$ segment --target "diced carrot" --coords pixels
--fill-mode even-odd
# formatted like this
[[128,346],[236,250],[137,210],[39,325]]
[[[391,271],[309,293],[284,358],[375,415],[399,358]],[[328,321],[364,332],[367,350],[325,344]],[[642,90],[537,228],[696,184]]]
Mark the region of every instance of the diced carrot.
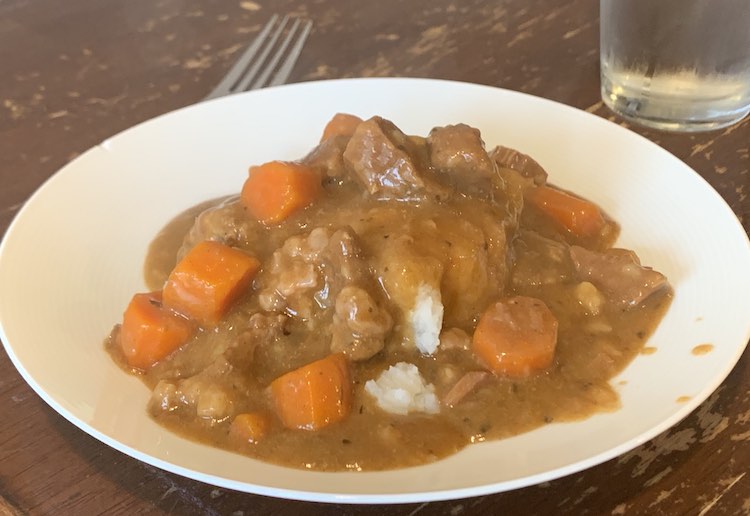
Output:
[[532,297],[518,296],[494,303],[483,313],[473,335],[472,344],[473,351],[488,368],[496,374],[517,377],[523,377],[547,368],[552,364],[557,340],[557,320],[546,305],[541,301]]
[[239,414],[234,418],[230,426],[229,435],[232,440],[242,443],[256,443],[262,440],[267,434],[270,429],[271,423],[269,416],[262,412],[249,412]]
[[586,237],[593,236],[601,232],[605,225],[603,214],[597,205],[589,201],[548,186],[540,186],[526,190],[525,198],[528,202],[565,229],[577,237]]
[[349,413],[351,402],[351,384],[347,361],[343,354],[337,353],[311,363],[278,377],[270,385],[270,395],[277,414],[286,427],[310,430],[317,430],[345,418]]
[[204,325],[215,325],[229,309],[234,301],[247,289],[258,271],[260,263],[257,259],[239,250],[215,241],[204,241],[192,248],[175,267],[169,276],[163,290],[164,305]]
[[193,333],[194,329],[190,321],[179,315],[163,307],[161,292],[135,294],[124,313],[119,335],[119,343],[126,359],[130,366],[141,369],[146,369],[167,356],[189,340]]
[[327,124],[325,127],[320,141],[324,141],[334,136],[351,136],[354,132],[356,128],[362,121],[362,119],[354,115],[343,113],[337,113]]
[[320,177],[314,169],[298,163],[279,161],[272,161],[259,166],[251,167],[241,192],[241,202],[245,209],[254,217],[265,224],[278,224],[297,211],[312,203],[318,196],[321,190]]

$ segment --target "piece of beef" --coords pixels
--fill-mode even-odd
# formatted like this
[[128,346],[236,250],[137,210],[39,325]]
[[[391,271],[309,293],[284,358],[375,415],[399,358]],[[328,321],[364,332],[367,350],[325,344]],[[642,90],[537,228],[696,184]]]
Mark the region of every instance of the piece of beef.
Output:
[[492,377],[491,373],[484,371],[471,371],[464,374],[450,389],[441,400],[444,406],[453,407],[462,401],[468,395],[476,390],[479,386]]
[[313,229],[310,233],[291,237],[276,251],[258,279],[260,288],[259,299],[262,310],[282,313],[308,321],[316,314],[328,311],[332,321],[329,328],[332,334],[331,346],[333,351],[342,351],[353,360],[361,360],[371,357],[383,348],[386,336],[392,327],[392,318],[376,299],[379,291],[363,256],[353,230],[347,227],[335,229],[321,227]]
[[242,369],[249,367],[253,360],[256,348],[270,345],[283,335],[288,318],[284,314],[259,312],[251,315],[244,330],[240,333],[239,337],[231,342],[224,354],[227,361],[233,366]]
[[488,154],[491,158],[499,167],[512,169],[518,172],[523,176],[532,179],[536,185],[542,185],[546,184],[547,178],[547,173],[541,165],[529,156],[514,149],[502,146],[497,146]]
[[354,286],[345,286],[336,297],[332,328],[331,352],[344,352],[351,360],[365,360],[376,354],[383,349],[385,339],[393,325],[393,320],[389,313],[379,305],[367,291],[362,288]]
[[315,310],[332,308],[336,294],[347,284],[364,282],[369,273],[357,243],[355,233],[349,228],[333,229],[321,227],[314,229],[306,235],[298,235],[288,238],[281,247],[275,251],[259,278],[260,290],[259,299],[262,308],[267,311],[286,312],[290,315],[308,319]]
[[157,383],[152,392],[150,402],[150,410],[154,412],[173,412],[178,411],[191,414],[201,418],[217,421],[225,420],[234,414],[238,405],[240,395],[234,383],[242,380],[233,373],[233,367],[224,360],[219,359],[196,375],[183,379],[163,379]]
[[496,175],[496,166],[486,151],[479,130],[464,124],[433,128],[428,139],[431,163],[438,171],[448,175],[451,184],[455,184],[459,190],[469,193],[490,193],[490,179]]
[[251,247],[253,243],[264,237],[265,229],[258,221],[248,217],[239,200],[239,196],[231,196],[218,204],[207,209],[197,216],[193,225],[184,238],[183,243],[177,254],[178,261],[191,249],[198,243],[208,240],[217,241],[233,247]]
[[662,274],[650,268],[642,266],[637,256],[633,251],[615,248],[600,252],[592,251],[579,246],[570,246],[570,256],[579,278],[590,282],[602,291],[610,301],[623,308],[631,308],[637,306],[650,296],[668,285],[666,277]]
[[302,159],[302,163],[320,171],[322,177],[331,179],[342,180],[346,178],[347,174],[347,170],[344,162],[343,155],[350,138],[347,136],[335,136],[324,140]]
[[323,257],[329,243],[331,232],[328,228],[316,228],[306,235],[298,235],[288,238],[280,248],[276,250],[262,271],[258,281],[261,288],[259,294],[260,305],[263,310],[277,312],[285,312],[289,315],[309,319],[317,308],[316,297],[325,304],[330,304],[322,269]]
[[359,124],[351,138],[343,154],[344,162],[354,173],[370,194],[379,198],[389,198],[410,199],[419,198],[424,194],[426,183],[424,176],[424,168],[420,154],[425,150],[420,148],[417,142],[403,133],[391,122],[380,117],[373,117]]
[[[544,237],[533,231],[523,229],[514,243],[515,264],[512,271],[511,282],[514,286],[537,286],[564,282],[570,277],[573,269],[568,244]],[[545,263],[545,267],[540,267],[539,263]]]

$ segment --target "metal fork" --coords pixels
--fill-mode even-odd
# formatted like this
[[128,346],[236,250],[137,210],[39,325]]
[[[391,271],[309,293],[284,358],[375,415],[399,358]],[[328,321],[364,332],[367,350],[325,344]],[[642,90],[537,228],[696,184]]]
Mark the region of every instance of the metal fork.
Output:
[[[290,74],[312,27],[312,21],[295,18],[288,31],[284,32],[292,18],[285,16],[277,26],[278,15],[274,15],[271,19],[244,52],[218,85],[203,99],[206,100],[263,87],[283,84]],[[279,65],[289,46],[294,42],[283,62]],[[269,54],[278,45],[274,54]],[[283,36],[282,41],[278,39]]]

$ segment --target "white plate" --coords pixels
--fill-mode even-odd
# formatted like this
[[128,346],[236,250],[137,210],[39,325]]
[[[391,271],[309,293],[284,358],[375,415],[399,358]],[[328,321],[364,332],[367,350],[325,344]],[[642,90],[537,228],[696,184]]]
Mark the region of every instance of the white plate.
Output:
[[[473,496],[522,487],[576,472],[624,453],[671,427],[697,407],[726,377],[742,353],[750,335],[750,246],[745,232],[722,198],[685,164],[651,142],[616,125],[567,106],[513,92],[470,84],[414,79],[359,79],[291,85],[225,98],[170,113],[126,131],[93,148],[62,169],[32,196],[13,222],[0,247],[0,330],[8,355],[28,383],[51,406],[78,427],[116,449],[165,470],[227,488],[280,497],[331,502],[368,503],[414,502]],[[623,225],[619,245],[636,249],[644,262],[667,274],[675,288],[675,300],[661,326],[648,343],[657,353],[640,356],[615,380],[624,408],[577,423],[554,424],[511,439],[474,445],[443,461],[415,468],[373,473],[320,473],[278,467],[181,439],[156,425],[145,413],[148,391],[139,380],[118,370],[101,345],[134,292],[143,290],[142,265],[149,241],[172,216],[199,201],[239,191],[249,164],[300,157],[316,143],[324,123],[337,111],[386,116],[408,133],[425,134],[432,126],[463,122],[479,127],[488,146],[500,143],[529,153],[546,167],[554,182],[597,201]],[[704,342],[714,345],[713,352],[698,357],[690,351]]]

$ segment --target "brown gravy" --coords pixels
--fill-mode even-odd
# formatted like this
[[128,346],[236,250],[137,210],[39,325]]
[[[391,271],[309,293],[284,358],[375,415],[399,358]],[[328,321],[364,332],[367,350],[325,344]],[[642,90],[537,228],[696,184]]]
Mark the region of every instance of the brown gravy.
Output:
[[694,347],[690,352],[694,355],[704,355],[709,353],[713,351],[714,347],[712,344],[702,344]]
[[[495,377],[479,386],[453,407],[442,406],[439,414],[393,415],[381,410],[363,386],[394,362],[414,363],[440,399],[465,372],[483,370],[471,353],[462,348],[440,349],[431,357],[401,343],[406,339],[404,315],[394,309],[395,324],[382,351],[366,360],[350,361],[353,389],[352,411],[345,420],[313,432],[285,428],[275,419],[266,438],[254,443],[238,443],[229,438],[230,417],[197,417],[194,410],[163,410],[158,394],[148,409],[160,424],[186,437],[273,463],[314,470],[379,470],[421,464],[443,458],[474,442],[508,437],[556,422],[580,420],[598,412],[618,410],[620,399],[608,381],[641,353],[649,353],[644,344],[671,303],[672,291],[667,287],[626,308],[606,300],[593,313],[579,297],[580,281],[568,259],[560,261],[557,251],[575,243],[598,251],[609,248],[618,231],[615,222],[608,221],[607,231],[587,243],[573,240],[532,210],[526,208],[516,224],[495,235],[492,220],[504,215],[488,201],[467,196],[392,203],[364,195],[357,184],[338,182],[327,188],[326,197],[270,230],[250,221],[236,197],[209,201],[180,214],[155,237],[143,267],[149,288],[160,290],[185,246],[215,230],[199,229],[216,218],[230,245],[250,251],[265,264],[290,237],[307,234],[314,228],[351,227],[372,270],[384,275],[389,264],[368,257],[380,255],[392,239],[409,237],[426,263],[445,261],[445,256],[463,257],[451,271],[453,284],[446,286],[444,327],[458,328],[470,335],[482,310],[495,299],[519,294],[541,299],[555,315],[559,324],[554,364],[545,371],[522,378]],[[197,388],[210,389],[214,384],[232,393],[232,414],[253,410],[269,410],[266,389],[274,377],[329,354],[328,312],[324,309],[304,322],[288,316],[283,332],[256,351],[251,363],[243,369],[212,373],[217,352],[237,340],[250,315],[260,311],[257,282],[214,330],[202,330],[179,350],[139,375],[151,389],[192,378],[202,378]],[[481,273],[461,269],[482,246],[488,255],[501,251],[507,260]],[[118,347],[117,326],[106,343],[114,358],[128,371]],[[500,288],[472,289],[471,282],[478,277]],[[390,301],[378,290],[377,297],[388,307]],[[500,207],[512,211],[511,202]]]

